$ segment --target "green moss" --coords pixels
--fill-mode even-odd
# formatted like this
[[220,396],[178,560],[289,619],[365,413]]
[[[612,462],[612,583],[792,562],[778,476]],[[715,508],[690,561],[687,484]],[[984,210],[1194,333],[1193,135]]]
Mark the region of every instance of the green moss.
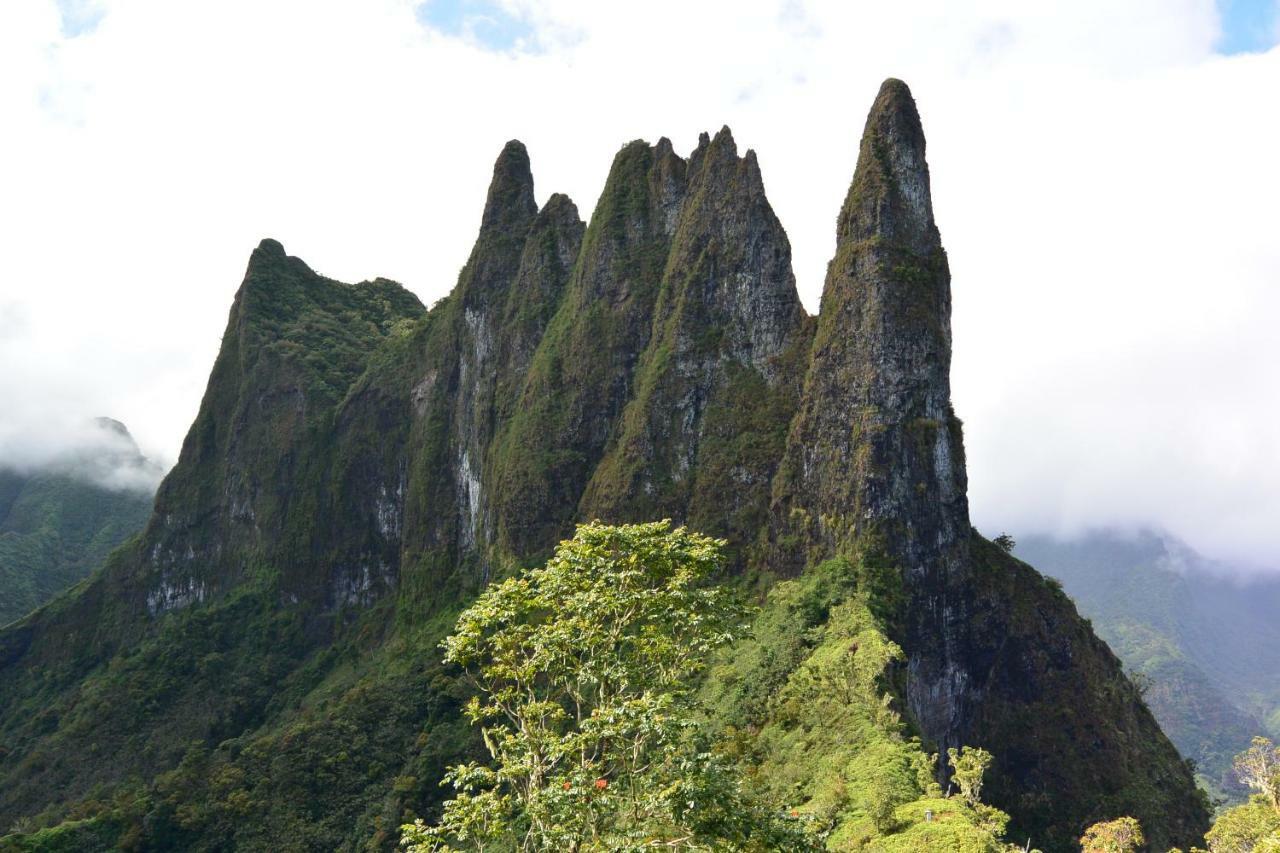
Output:
[[945,798],[933,779],[934,760],[910,734],[901,717],[901,700],[895,693],[893,673],[903,660],[902,650],[888,638],[877,616],[894,573],[841,559],[828,561],[772,588],[754,624],[753,634],[710,669],[703,691],[715,725],[726,733],[723,748],[742,763],[756,797],[799,815],[831,850],[887,850],[948,849],[911,846],[946,839],[963,845],[953,849],[1000,850],[1004,816],[992,811],[981,815],[958,800]]
[[[1195,842],[1209,822],[1205,796],[1195,788],[1192,771],[1164,737],[1137,689],[1125,678],[1119,661],[1078,615],[1068,597],[1030,568],[983,538],[972,539],[973,571],[967,582],[980,599],[999,603],[975,627],[975,644],[1009,657],[1007,666],[994,658],[992,671],[1003,674],[989,682],[984,745],[996,755],[995,769],[983,797],[1015,816],[1011,829],[1015,837],[1030,837],[1044,850],[1071,850],[1088,824],[1128,814],[1140,820],[1152,844],[1159,849]],[[1091,771],[1105,762],[1106,772]]]

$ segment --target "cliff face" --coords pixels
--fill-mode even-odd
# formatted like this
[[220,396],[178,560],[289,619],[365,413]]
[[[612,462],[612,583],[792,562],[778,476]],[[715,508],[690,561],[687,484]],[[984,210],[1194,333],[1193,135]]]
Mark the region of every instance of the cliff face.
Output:
[[904,647],[911,656],[907,691],[911,709],[923,732],[944,748],[959,744],[972,692],[970,673],[955,649],[972,617],[955,591],[963,588],[968,570],[970,533],[961,427],[950,406],[950,280],[947,261],[933,217],[924,136],[913,99],[903,83],[891,80],[883,86],[869,114],[852,183],[838,219],[836,257],[830,262],[801,411],[792,426],[784,466],[775,491],[775,519],[787,533],[776,553],[779,564],[794,572],[807,562],[847,549],[873,550],[897,566],[910,597],[904,617]]
[[[497,160],[477,242],[452,294],[428,311],[390,281],[347,286],[321,278],[271,240],[253,252],[202,407],[143,537],[121,551],[75,596],[0,633],[0,823],[137,777],[156,779],[148,830],[197,848],[222,831],[249,847],[302,836],[318,847],[383,843],[405,809],[422,813],[438,798],[440,766],[469,749],[467,735],[446,723],[463,692],[433,661],[448,615],[494,574],[542,559],[578,519],[625,521],[669,516],[730,541],[733,571],[765,579],[796,574],[832,555],[882,568],[886,627],[910,658],[898,677],[905,714],[933,746],[984,745],[997,755],[990,796],[1047,850],[1067,849],[1088,821],[1134,813],[1156,844],[1193,842],[1208,818],[1183,765],[1108,652],[1059,592],[969,527],[961,427],[950,407],[950,296],[948,267],[932,212],[923,131],[906,85],[888,80],[870,112],[817,319],[806,316],[796,294],[787,237],[768,204],[754,152],[740,156],[727,128],[681,159],[666,140],[621,149],[587,227],[564,195],[536,208],[527,152],[510,142]],[[359,770],[334,768],[355,736]],[[305,786],[314,773],[347,785]]]

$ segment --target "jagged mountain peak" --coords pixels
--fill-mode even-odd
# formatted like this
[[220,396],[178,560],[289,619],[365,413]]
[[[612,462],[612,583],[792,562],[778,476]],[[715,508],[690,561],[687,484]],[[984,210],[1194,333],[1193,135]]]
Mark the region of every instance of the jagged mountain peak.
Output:
[[889,79],[883,83],[868,116],[861,141],[855,174],[839,217],[837,238],[841,244],[875,238],[923,255],[941,246],[933,216],[924,132],[915,102],[908,87],[901,80]]
[[[288,254],[281,241],[268,237],[262,239],[250,254],[241,288],[238,294],[238,302],[245,308],[244,302],[249,302],[255,307],[274,303],[282,282],[287,281],[292,285],[323,279],[302,258]],[[246,299],[251,293],[253,298]]]
[[570,215],[576,220],[580,219],[577,206],[568,195],[556,192],[552,194],[547,201],[539,211],[540,216],[553,218]]
[[534,185],[529,154],[523,143],[517,140],[511,140],[506,143],[495,162],[492,179],[488,191],[481,226],[482,232],[497,229],[518,229],[527,225],[538,210],[534,196]]
[[255,251],[261,253],[266,256],[283,258],[287,256],[286,252],[281,242],[273,238],[267,237],[260,241]]
[[[233,845],[355,847],[407,809],[427,814],[438,798],[440,769],[466,752],[455,730],[439,726],[460,696],[433,663],[442,619],[499,572],[541,561],[578,520],[630,521],[667,517],[729,540],[731,568],[770,583],[835,556],[850,558],[883,593],[885,631],[909,658],[892,676],[895,707],[933,747],[983,745],[996,754],[990,797],[1050,851],[1071,849],[1098,797],[1081,786],[1103,786],[1107,803],[1141,818],[1168,812],[1168,830],[1152,839],[1186,844],[1200,818],[1189,776],[1110,656],[1063,596],[969,527],[960,425],[950,410],[950,278],[933,220],[920,119],[906,85],[887,80],[869,115],[818,317],[807,316],[796,295],[788,238],[767,200],[754,151],[741,156],[727,126],[681,159],[666,138],[621,147],[587,225],[570,198],[556,193],[538,210],[527,150],[514,140],[497,157],[478,237],[453,293],[429,312],[389,281],[350,287],[317,275],[270,239],[255,249],[200,410],[147,529],[81,590],[0,635],[0,821],[141,779],[164,778],[197,743],[247,745],[217,752],[216,764],[254,777],[256,756],[276,756],[286,779],[313,779],[366,728],[387,725],[350,752],[355,765],[385,746],[375,764],[298,798],[287,780],[271,803],[287,821],[238,820]],[[313,709],[316,739],[295,737],[299,706]],[[194,847],[216,837],[211,826],[182,829]]]

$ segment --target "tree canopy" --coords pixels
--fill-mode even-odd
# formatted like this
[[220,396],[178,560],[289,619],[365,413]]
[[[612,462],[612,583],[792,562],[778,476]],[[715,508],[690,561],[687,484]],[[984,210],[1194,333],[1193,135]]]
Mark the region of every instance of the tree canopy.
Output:
[[756,809],[740,795],[737,777],[729,764],[715,756],[700,737],[691,689],[710,652],[731,642],[743,630],[746,611],[728,592],[706,582],[719,567],[723,543],[663,522],[625,526],[581,525],[544,566],[491,586],[459,618],[455,632],[444,643],[446,661],[464,667],[477,692],[466,709],[472,722],[481,726],[491,763],[453,766],[446,779],[456,790],[435,827],[420,822],[404,827],[410,850],[483,849],[551,850],[700,849],[779,849],[806,846],[799,828]]

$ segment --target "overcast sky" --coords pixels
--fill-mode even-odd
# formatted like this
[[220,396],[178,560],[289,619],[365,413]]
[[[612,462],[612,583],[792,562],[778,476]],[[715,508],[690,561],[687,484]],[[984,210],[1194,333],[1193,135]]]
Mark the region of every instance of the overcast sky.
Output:
[[882,78],[898,75],[912,86],[926,126],[936,213],[953,268],[955,407],[965,422],[974,521],[987,532],[1068,532],[1093,524],[1160,524],[1211,555],[1280,567],[1280,215],[1280,4],[1272,0],[1063,0],[1059,2],[601,2],[597,0],[391,0],[199,3],[170,0],[5,0],[0,18],[0,457],[29,461],[53,452],[82,418],[102,414],[125,420],[145,450],[171,463],[195,411],[250,249],[269,235],[324,274],[344,280],[394,277],[430,303],[449,291],[473,241],[494,156],[509,137],[529,146],[539,198],[566,191],[588,216],[615,151],[629,139],[668,136],[687,154],[701,131],[731,125],[740,148],[757,150],[770,198],[792,240],[800,293],[814,312],[866,112]]

